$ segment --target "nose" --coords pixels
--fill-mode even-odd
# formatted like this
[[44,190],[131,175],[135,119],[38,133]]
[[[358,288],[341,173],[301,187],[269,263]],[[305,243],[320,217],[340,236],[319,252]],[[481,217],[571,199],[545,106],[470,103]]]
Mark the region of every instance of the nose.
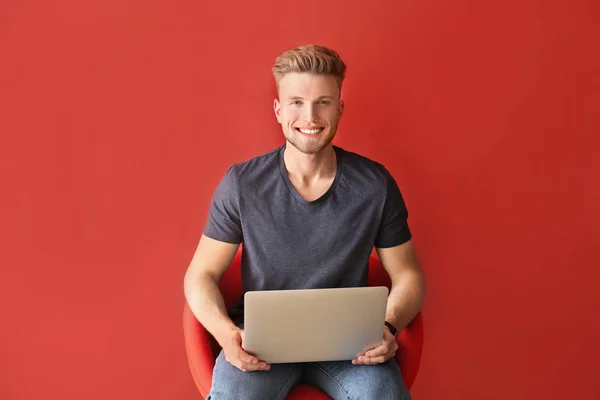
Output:
[[318,116],[317,115],[315,106],[311,104],[307,104],[305,108],[304,117],[305,121],[309,122],[313,122],[317,120]]

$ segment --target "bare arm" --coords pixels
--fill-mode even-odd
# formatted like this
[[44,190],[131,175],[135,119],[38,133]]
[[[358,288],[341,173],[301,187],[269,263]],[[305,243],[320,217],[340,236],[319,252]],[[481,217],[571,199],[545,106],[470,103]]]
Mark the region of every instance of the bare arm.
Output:
[[422,304],[425,294],[425,278],[411,239],[401,245],[389,248],[378,248],[376,249],[386,271],[390,277],[392,285],[388,301],[388,306],[386,312],[386,320],[396,327],[399,332],[405,328],[418,312]]
[[[386,321],[394,325],[399,332],[406,327],[418,312],[422,304],[425,293],[425,279],[412,242],[411,240],[397,246],[389,248],[376,248],[382,263],[391,280],[392,285],[388,299],[388,303],[386,311]],[[398,348],[397,340],[386,326],[381,345],[357,356],[357,360],[353,360],[353,364],[377,364],[382,363],[394,356]]]
[[185,276],[184,283],[184,290],[187,302],[195,316],[217,341],[222,348],[227,361],[243,371],[266,370],[270,369],[269,365],[244,351],[242,347],[243,339],[243,333],[229,318],[222,294],[219,288],[219,281],[234,257],[239,245],[218,241],[202,235],[197,249]]
[[227,332],[235,329],[236,327],[228,316],[224,300],[219,288],[219,281],[234,257],[239,245],[221,242],[202,235],[195,253],[184,279],[184,292],[190,308],[196,317],[202,324],[215,338],[220,344]]

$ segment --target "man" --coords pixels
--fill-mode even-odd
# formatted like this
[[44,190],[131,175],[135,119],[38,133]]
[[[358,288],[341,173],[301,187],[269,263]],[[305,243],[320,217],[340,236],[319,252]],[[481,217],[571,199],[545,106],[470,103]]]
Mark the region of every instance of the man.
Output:
[[[273,69],[279,97],[274,102],[275,115],[282,128],[286,141],[280,148],[229,168],[214,194],[205,228],[185,279],[185,292],[190,307],[197,318],[215,338],[222,348],[215,365],[209,399],[284,399],[293,386],[301,381],[318,386],[335,399],[410,399],[394,357],[397,347],[394,330],[402,330],[418,312],[424,296],[425,286],[424,277],[412,244],[405,204],[397,184],[387,170],[380,164],[331,144],[345,107],[340,93],[346,66],[335,51],[321,46],[309,45],[287,51],[277,58]],[[244,291],[367,286],[368,258],[374,246],[392,282],[381,345],[350,361],[268,365],[243,350],[243,298],[228,313],[218,286],[220,278],[244,241],[242,263]]]

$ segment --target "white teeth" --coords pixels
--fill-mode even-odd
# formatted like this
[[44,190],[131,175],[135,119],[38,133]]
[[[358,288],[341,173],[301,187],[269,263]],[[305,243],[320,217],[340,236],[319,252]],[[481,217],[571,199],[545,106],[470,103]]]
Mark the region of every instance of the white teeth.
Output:
[[299,129],[303,134],[307,134],[312,135],[317,133],[321,131],[321,128],[317,129]]

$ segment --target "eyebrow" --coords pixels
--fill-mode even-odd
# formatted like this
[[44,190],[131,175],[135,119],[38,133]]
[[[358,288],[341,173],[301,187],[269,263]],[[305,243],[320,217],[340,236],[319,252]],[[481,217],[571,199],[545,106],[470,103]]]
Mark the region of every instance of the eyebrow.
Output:
[[[330,95],[329,95],[318,96],[317,100],[324,99],[333,99],[334,97]],[[304,98],[300,96],[291,96],[287,98],[289,99],[287,100],[304,100]]]

